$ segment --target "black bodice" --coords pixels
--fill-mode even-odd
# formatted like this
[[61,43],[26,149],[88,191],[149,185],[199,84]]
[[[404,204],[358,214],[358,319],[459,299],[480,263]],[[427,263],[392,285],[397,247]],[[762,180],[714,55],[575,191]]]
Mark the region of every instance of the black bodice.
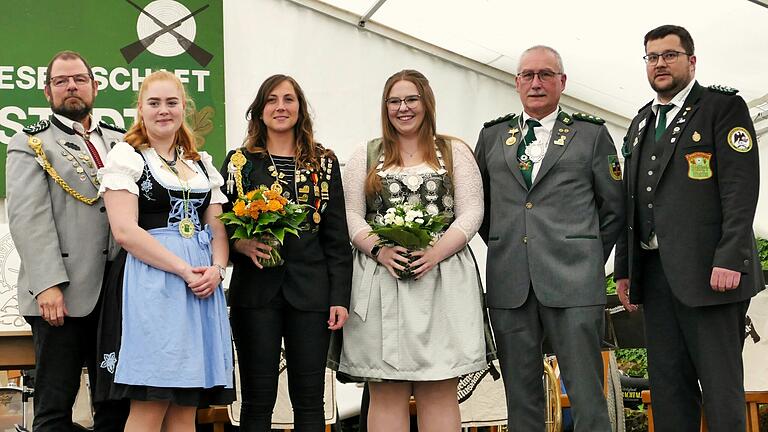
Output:
[[[192,189],[189,194],[185,212],[184,199],[188,194],[176,185],[166,185],[158,181],[153,172],[159,167],[152,167],[142,153],[144,161],[144,170],[137,183],[139,189],[138,212],[138,225],[145,230],[169,226],[177,226],[180,220],[185,217],[189,218],[195,223],[196,231],[201,229],[201,218],[210,203],[210,190]],[[202,163],[197,160],[196,164],[202,169],[203,174],[208,175]]]

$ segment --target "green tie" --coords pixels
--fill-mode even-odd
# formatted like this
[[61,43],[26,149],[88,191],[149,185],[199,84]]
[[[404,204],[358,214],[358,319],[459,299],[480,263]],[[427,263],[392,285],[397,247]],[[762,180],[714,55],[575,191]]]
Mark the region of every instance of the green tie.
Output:
[[667,114],[675,105],[659,105],[658,110],[658,122],[655,131],[655,140],[658,141],[666,130],[667,118]]
[[527,146],[536,140],[534,129],[534,127],[539,127],[541,126],[540,122],[530,117],[526,122],[527,128],[527,132],[523,140],[518,148],[517,154],[520,168],[527,186],[529,189],[532,183],[532,178],[533,162],[529,160],[527,156],[525,156],[525,150]]

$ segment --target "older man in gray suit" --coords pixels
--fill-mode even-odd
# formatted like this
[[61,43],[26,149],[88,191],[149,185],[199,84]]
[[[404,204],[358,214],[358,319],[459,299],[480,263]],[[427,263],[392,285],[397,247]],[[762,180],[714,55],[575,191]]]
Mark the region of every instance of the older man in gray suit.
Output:
[[571,402],[577,432],[609,432],[610,427],[602,384],[603,368],[600,351],[605,299],[604,265],[624,224],[621,171],[615,148],[602,119],[581,113],[567,114],[558,105],[566,80],[561,58],[554,49],[536,45],[521,54],[516,81],[524,111],[486,123],[480,134],[475,153],[483,180],[485,199],[485,215],[480,234],[488,246],[487,277],[487,299],[506,390],[509,429],[515,431],[544,431],[545,405],[541,382],[543,370],[542,344],[545,335],[555,351]]
[[[18,287],[19,309],[31,326],[36,358],[35,403],[34,431],[72,431],[72,409],[79,386],[82,367],[87,366],[92,380],[96,375],[96,333],[99,320],[99,301],[105,267],[117,251],[111,239],[104,204],[97,196],[98,184],[96,173],[111,146],[122,138],[124,131],[102,122],[97,124],[90,116],[97,88],[90,66],[77,52],[65,51],[55,55],[49,64],[44,92],[54,114],[47,120],[43,120],[15,135],[8,146],[6,164],[8,209],[11,234],[21,259]],[[95,431],[122,431],[128,408],[125,402],[96,403]]]

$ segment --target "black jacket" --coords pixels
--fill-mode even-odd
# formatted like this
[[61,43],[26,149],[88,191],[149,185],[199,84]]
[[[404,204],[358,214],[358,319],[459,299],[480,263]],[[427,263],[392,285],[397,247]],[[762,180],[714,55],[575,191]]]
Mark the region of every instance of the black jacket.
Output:
[[[695,83],[682,108],[661,138],[668,146],[662,157],[658,183],[654,189],[653,212],[660,256],[666,277],[676,298],[691,307],[730,303],[748,299],[764,288],[752,227],[757,205],[759,183],[759,159],[755,131],[745,102],[733,92],[716,88],[705,88]],[[624,140],[625,170],[624,184],[627,194],[627,228],[616,245],[615,279],[631,278],[630,298],[633,303],[642,303],[643,276],[638,270],[640,243],[636,221],[637,187],[640,149],[646,134],[654,131],[655,118],[650,103],[641,109],[632,122]],[[713,291],[710,286],[711,270],[715,266],[741,272],[740,287],[724,293]],[[735,137],[745,137],[742,143],[734,143]]]
[[[326,163],[333,161],[329,184],[329,198],[321,214],[321,222],[315,225],[311,212],[307,219],[312,229],[300,232],[299,238],[287,233],[280,252],[286,263],[278,267],[258,269],[250,258],[236,251],[230,239],[230,260],[234,267],[229,289],[229,306],[234,307],[264,307],[281,289],[288,303],[299,310],[312,311],[327,311],[330,306],[349,306],[352,274],[352,257],[347,228],[345,206],[339,164],[335,157],[326,158]],[[248,192],[262,185],[270,186],[274,181],[268,169],[271,165],[270,158],[265,154],[250,153],[241,148],[248,161],[242,170],[244,191]],[[314,205],[316,198],[314,188],[308,174],[307,181],[297,184],[299,190],[308,185],[309,195],[307,203]],[[230,211],[237,197],[236,187],[233,194],[227,194],[226,184],[221,188],[230,201],[224,205],[224,211]],[[228,176],[227,168],[234,151],[230,151],[220,171],[226,180]],[[319,173],[321,181],[327,181],[323,173]],[[228,227],[227,232],[231,236],[234,230]]]

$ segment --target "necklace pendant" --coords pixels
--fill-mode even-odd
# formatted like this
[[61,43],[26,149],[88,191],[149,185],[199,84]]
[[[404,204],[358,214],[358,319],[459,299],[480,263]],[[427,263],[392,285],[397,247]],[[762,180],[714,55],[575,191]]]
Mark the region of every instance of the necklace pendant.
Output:
[[319,224],[321,220],[321,216],[319,212],[316,210],[313,215],[313,220],[315,224]]
[[196,229],[194,224],[190,218],[183,218],[179,223],[178,227],[180,234],[183,238],[192,238],[195,233]]
[[281,186],[277,180],[271,185],[271,190],[279,194],[281,194],[283,190],[282,186]]

